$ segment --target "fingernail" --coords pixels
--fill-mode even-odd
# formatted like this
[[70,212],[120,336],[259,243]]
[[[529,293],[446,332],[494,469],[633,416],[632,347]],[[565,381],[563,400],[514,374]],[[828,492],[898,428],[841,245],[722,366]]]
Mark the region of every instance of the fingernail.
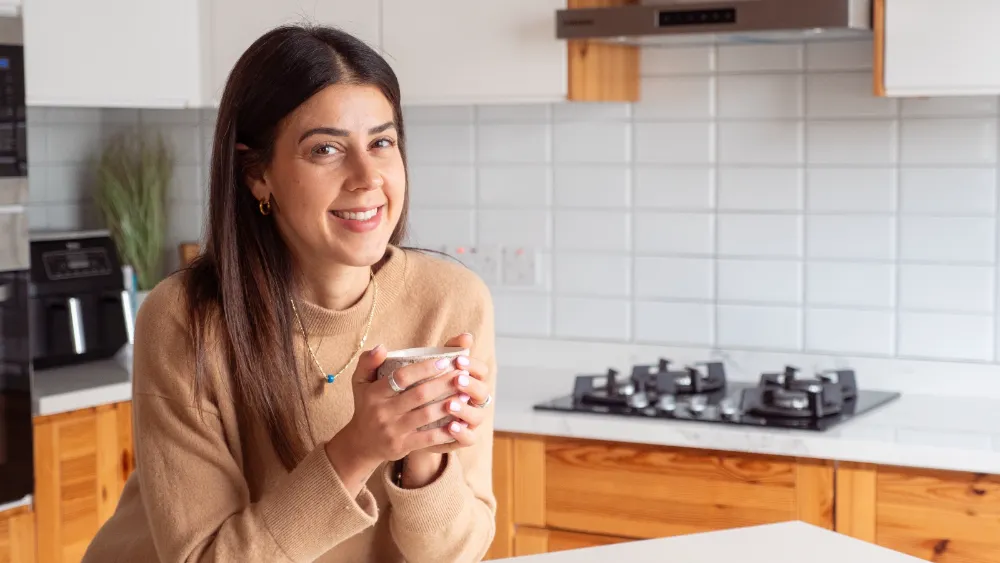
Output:
[[443,358],[438,360],[435,364],[436,368],[440,370],[445,368],[448,366],[449,362],[448,358]]
[[468,423],[464,422],[461,422],[459,423],[463,429],[466,428],[468,428]]
[[470,381],[469,382],[469,377],[466,372],[460,372],[460,374],[458,378],[458,384],[460,387],[464,387],[468,385]]
[[454,412],[458,412],[461,408],[461,404],[456,400],[451,400],[449,406],[450,410]]
[[470,396],[466,394],[461,394],[460,393],[459,398],[462,402],[467,404],[470,400]]
[[468,366],[470,362],[468,358],[464,356],[459,356],[457,359],[457,364],[462,367],[464,367]]
[[461,424],[456,421],[452,421],[454,422],[450,423],[449,428],[452,433],[457,433],[461,432],[462,426]]
[[369,353],[370,356],[374,356],[383,348],[383,344],[379,344],[373,348]]

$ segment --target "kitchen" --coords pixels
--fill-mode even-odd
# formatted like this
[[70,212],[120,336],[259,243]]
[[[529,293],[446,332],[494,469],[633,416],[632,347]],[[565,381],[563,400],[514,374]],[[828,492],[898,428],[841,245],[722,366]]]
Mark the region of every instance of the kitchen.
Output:
[[[629,2],[572,0],[313,2],[193,0],[177,3],[48,0],[4,1],[4,42],[24,44],[27,199],[0,193],[18,261],[28,253],[23,237],[46,231],[86,231],[105,228],[94,197],[93,158],[114,134],[138,125],[163,133],[173,150],[172,184],[167,194],[164,272],[172,270],[202,234],[210,146],[221,84],[239,53],[266,28],[302,18],[344,26],[384,52],[402,81],[412,195],[410,243],[454,254],[487,281],[494,298],[499,362],[493,478],[499,506],[491,559],[561,552],[566,559],[653,539],[661,556],[693,534],[799,521],[846,536],[930,561],[1000,561],[1000,344],[997,326],[997,185],[1000,66],[992,23],[1000,9],[983,0],[950,3],[875,1],[869,30],[763,41],[726,33],[611,30],[630,40],[613,44],[558,37],[557,10]],[[10,561],[76,561],[110,512],[132,467],[127,344],[112,358],[33,373],[33,494],[0,515],[0,550]],[[763,373],[785,389],[773,393],[804,412],[828,406],[807,388],[817,381],[826,395],[843,395],[851,373],[860,396],[888,397],[854,419],[834,412],[826,429],[758,425],[751,412],[734,417],[745,388],[753,398]],[[659,373],[673,388],[726,381],[733,394],[658,393]],[[619,373],[614,394],[599,391],[609,368]],[[4,312],[3,335],[17,336],[18,319]],[[764,555],[748,541],[738,554]],[[594,17],[610,29],[622,19]],[[813,416],[764,419],[816,422]],[[813,0],[808,6],[856,4]],[[833,386],[816,375],[838,375]]]

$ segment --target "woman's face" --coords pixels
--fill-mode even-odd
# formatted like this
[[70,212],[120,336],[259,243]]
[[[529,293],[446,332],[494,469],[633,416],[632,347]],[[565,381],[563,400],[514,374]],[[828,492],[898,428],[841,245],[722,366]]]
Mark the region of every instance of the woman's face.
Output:
[[260,178],[250,183],[257,200],[271,196],[273,218],[300,265],[323,261],[352,266],[369,266],[382,258],[390,236],[399,221],[405,193],[405,172],[391,105],[377,87],[362,85],[334,85],[321,90],[284,119],[278,129],[271,162]]

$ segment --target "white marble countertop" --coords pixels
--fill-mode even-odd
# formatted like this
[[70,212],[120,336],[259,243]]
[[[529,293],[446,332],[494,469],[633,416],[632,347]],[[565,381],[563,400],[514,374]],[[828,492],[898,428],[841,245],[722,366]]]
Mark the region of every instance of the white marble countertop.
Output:
[[33,372],[33,415],[38,416],[49,415],[92,407],[105,404],[130,400],[132,388],[130,375],[118,358],[111,359]]
[[608,415],[543,412],[533,410],[532,405],[571,393],[575,371],[518,367],[501,367],[498,374],[495,429],[506,432],[779,455],[904,466],[1000,474],[1000,400],[974,397],[945,397],[903,393],[899,399],[824,432],[772,429],[687,421],[649,420]]
[[800,522],[786,522],[759,526],[586,548],[539,555],[517,557],[499,560],[521,563],[605,563],[609,561],[636,563],[661,563],[665,562],[706,563],[734,562],[747,563],[838,563],[853,562],[876,563],[917,563],[923,560]]

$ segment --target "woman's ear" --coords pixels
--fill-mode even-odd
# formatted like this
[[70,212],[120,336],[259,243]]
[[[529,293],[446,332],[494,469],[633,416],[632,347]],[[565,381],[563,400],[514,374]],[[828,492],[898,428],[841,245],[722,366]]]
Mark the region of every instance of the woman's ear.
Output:
[[239,167],[244,182],[258,201],[268,198],[271,190],[268,185],[264,174],[257,164],[257,160],[253,151],[245,143],[236,143],[236,147],[237,153],[236,157],[240,165]]

